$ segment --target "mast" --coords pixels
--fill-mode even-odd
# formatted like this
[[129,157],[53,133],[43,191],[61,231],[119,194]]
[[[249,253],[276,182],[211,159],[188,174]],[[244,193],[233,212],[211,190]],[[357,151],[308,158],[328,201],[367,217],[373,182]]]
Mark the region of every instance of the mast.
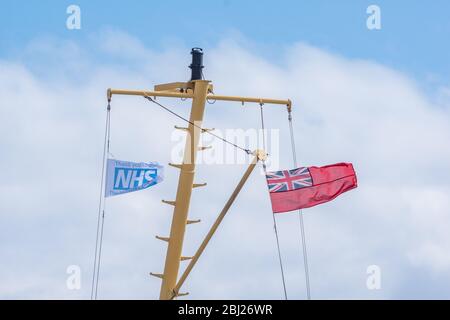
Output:
[[[170,235],[168,241],[168,245],[160,293],[160,299],[168,300],[172,298],[178,275],[179,267],[182,256],[182,250],[190,203],[192,190],[194,186],[195,164],[199,147],[199,140],[201,132],[198,128],[202,126],[205,104],[210,81],[201,79],[201,70],[203,67],[201,62],[203,53],[197,49],[192,49],[192,63],[190,67],[192,71],[191,83],[193,84],[193,94],[192,105],[187,132],[183,162],[181,165],[180,170],[176,199],[173,205],[175,206],[173,214]],[[198,127],[194,127],[193,123],[197,125]]]
[[[209,130],[202,127],[206,100],[235,101],[243,103],[248,102],[252,103],[286,105],[289,112],[291,108],[291,100],[286,100],[231,96],[224,96],[212,94],[212,86],[211,81],[203,79],[203,49],[194,47],[191,52],[192,56],[191,71],[191,80],[187,82],[177,82],[155,85],[154,91],[138,90],[108,89],[107,94],[109,102],[113,95],[132,95],[148,97],[165,97],[187,99],[192,99],[192,103],[188,126],[184,128],[175,128],[186,131],[187,135],[182,164],[168,164],[180,170],[176,197],[173,201],[161,200],[165,203],[174,206],[169,237],[156,236],[157,239],[167,242],[167,249],[163,274],[153,273],[150,274],[162,279],[160,294],[160,299],[169,300],[182,295],[179,290],[189,274],[235,199],[258,161],[266,159],[266,152],[258,149],[253,152],[254,158],[252,162],[221,212],[194,256],[195,257],[186,257],[182,255],[183,244],[187,224],[199,222],[201,220],[189,220],[188,218],[191,196],[193,188],[205,186],[206,184],[194,183],[195,164],[198,152],[205,149],[199,145],[201,135]],[[178,278],[180,263],[183,260],[192,260],[179,280]]]

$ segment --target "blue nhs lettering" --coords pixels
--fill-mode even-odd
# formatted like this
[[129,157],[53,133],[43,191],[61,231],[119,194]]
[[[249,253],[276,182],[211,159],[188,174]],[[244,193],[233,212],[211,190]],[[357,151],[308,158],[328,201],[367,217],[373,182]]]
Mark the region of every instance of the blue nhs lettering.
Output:
[[149,186],[156,183],[157,169],[119,168],[115,168],[115,171],[114,178],[115,176],[114,187],[115,190],[119,190],[138,189]]

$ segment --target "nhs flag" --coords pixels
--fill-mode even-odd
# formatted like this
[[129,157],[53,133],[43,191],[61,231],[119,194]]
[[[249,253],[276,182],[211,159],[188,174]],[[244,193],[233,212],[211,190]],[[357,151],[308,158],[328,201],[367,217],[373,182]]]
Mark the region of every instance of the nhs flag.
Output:
[[142,163],[136,163],[132,162],[109,159],[107,161],[107,170],[105,192],[105,197],[113,196],[121,194],[145,189],[158,183],[163,180],[163,167],[156,162]]

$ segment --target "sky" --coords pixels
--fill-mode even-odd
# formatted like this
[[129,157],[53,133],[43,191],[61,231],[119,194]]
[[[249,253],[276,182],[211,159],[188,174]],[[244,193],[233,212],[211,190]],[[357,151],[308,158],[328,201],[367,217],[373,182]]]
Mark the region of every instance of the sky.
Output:
[[[189,79],[190,47],[203,47],[205,54],[205,77],[213,81],[216,93],[292,99],[294,124],[299,162],[306,166],[352,161],[358,174],[358,188],[327,204],[304,211],[313,299],[450,299],[449,173],[450,85],[448,1],[400,1],[227,1],[213,2],[137,1],[124,5],[117,1],[40,2],[35,5],[3,0],[0,15],[0,140],[2,169],[0,215],[0,299],[88,299],[90,295],[102,153],[107,87],[150,88],[155,84]],[[185,285],[191,299],[283,299],[283,294],[270,206],[264,179],[259,169],[250,179]],[[178,170],[166,166],[165,182],[146,190],[109,199],[106,203],[105,235],[99,294],[102,299],[152,299],[158,296],[160,282],[147,273],[162,271],[166,245],[153,237],[169,233],[171,209],[159,200],[175,197]],[[115,97],[112,102],[111,151],[118,159],[134,161],[157,161],[167,165],[177,143],[173,127],[184,123],[136,97]],[[184,250],[192,255],[245,169],[245,165],[199,164],[196,177],[209,185],[193,192],[190,217],[202,219],[202,223],[188,226]],[[297,213],[276,215],[288,294],[290,299],[305,299],[304,274]],[[207,105],[204,125],[222,130],[260,128],[258,107],[233,103]],[[268,129],[277,130],[280,139],[274,166],[287,169],[293,165],[285,109],[274,106],[265,107]],[[71,3],[81,7],[81,30],[66,29],[67,8]],[[381,30],[368,30],[366,7],[374,4],[381,8]],[[68,265],[81,267],[81,289],[72,291],[66,286]],[[381,289],[367,289],[367,267],[375,265],[381,270]],[[188,103],[162,100],[187,117]],[[221,146],[217,141],[209,140],[217,151]]]

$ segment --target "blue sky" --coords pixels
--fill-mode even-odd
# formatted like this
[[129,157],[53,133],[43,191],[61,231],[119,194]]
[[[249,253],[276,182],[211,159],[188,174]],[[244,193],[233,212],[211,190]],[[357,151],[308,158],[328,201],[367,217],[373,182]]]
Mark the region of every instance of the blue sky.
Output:
[[[17,1],[2,1],[2,9],[0,13],[0,56],[7,57],[17,53],[31,40],[37,37],[52,36],[82,41],[91,33],[106,27],[113,27],[135,35],[146,45],[157,49],[176,42],[186,46],[213,46],[225,34],[237,31],[260,47],[264,54],[275,59],[279,48],[297,41],[301,41],[351,58],[372,59],[415,76],[425,84],[430,82],[449,84],[450,64],[448,60],[450,28],[450,3],[445,0],[426,1],[422,0],[374,1],[359,0],[345,1],[320,0],[316,1],[272,1],[268,0],[252,1],[223,0],[219,1],[129,1],[124,5],[124,1],[57,1],[45,0],[26,5]],[[82,30],[69,32],[65,27],[65,9],[73,2],[82,8]],[[382,9],[382,30],[369,32],[366,27],[366,8],[371,4],[377,4]]]
[[[0,182],[0,261],[0,298],[89,298],[104,126],[106,87],[147,88],[158,83],[187,80],[190,47],[199,46],[205,48],[205,75],[213,80],[216,93],[292,99],[299,162],[306,166],[352,161],[358,174],[359,187],[329,203],[304,211],[313,298],[322,299],[450,298],[450,274],[450,197],[450,147],[450,65],[448,61],[450,26],[450,2],[442,0],[426,1],[189,1],[59,1],[34,2],[2,1],[0,15],[0,168],[8,168]],[[283,298],[270,207],[262,172],[253,174],[185,287],[191,298]],[[159,291],[159,279],[149,278],[148,272],[162,272],[165,247],[153,237],[168,234],[172,208],[161,203],[161,199],[173,199],[179,172],[166,165],[165,182],[153,188],[108,200],[100,298],[156,298]],[[119,160],[177,162],[172,156],[176,146],[173,125],[186,125],[139,98],[118,96],[113,98],[111,151]],[[194,192],[190,214],[192,218],[203,222],[187,229],[185,255],[193,253],[244,170],[244,166],[213,164],[198,166],[197,182],[208,182],[208,187]],[[290,299],[304,299],[305,293],[297,215],[277,215],[277,219]],[[236,103],[207,105],[204,125],[222,130],[256,129],[260,127],[258,109]],[[268,150],[277,169],[293,166],[285,111],[267,106],[266,127],[279,133],[279,149]],[[82,289],[74,292],[66,287],[66,267],[78,264],[83,272]],[[381,8],[382,30],[370,31],[366,28],[366,8],[373,3]],[[66,29],[66,8],[70,3],[81,6],[81,30]],[[366,269],[373,264],[382,269],[382,290],[368,290]],[[185,116],[188,111],[187,103],[164,99]],[[213,139],[210,157],[220,159],[221,142]],[[39,170],[29,173],[30,162]]]

